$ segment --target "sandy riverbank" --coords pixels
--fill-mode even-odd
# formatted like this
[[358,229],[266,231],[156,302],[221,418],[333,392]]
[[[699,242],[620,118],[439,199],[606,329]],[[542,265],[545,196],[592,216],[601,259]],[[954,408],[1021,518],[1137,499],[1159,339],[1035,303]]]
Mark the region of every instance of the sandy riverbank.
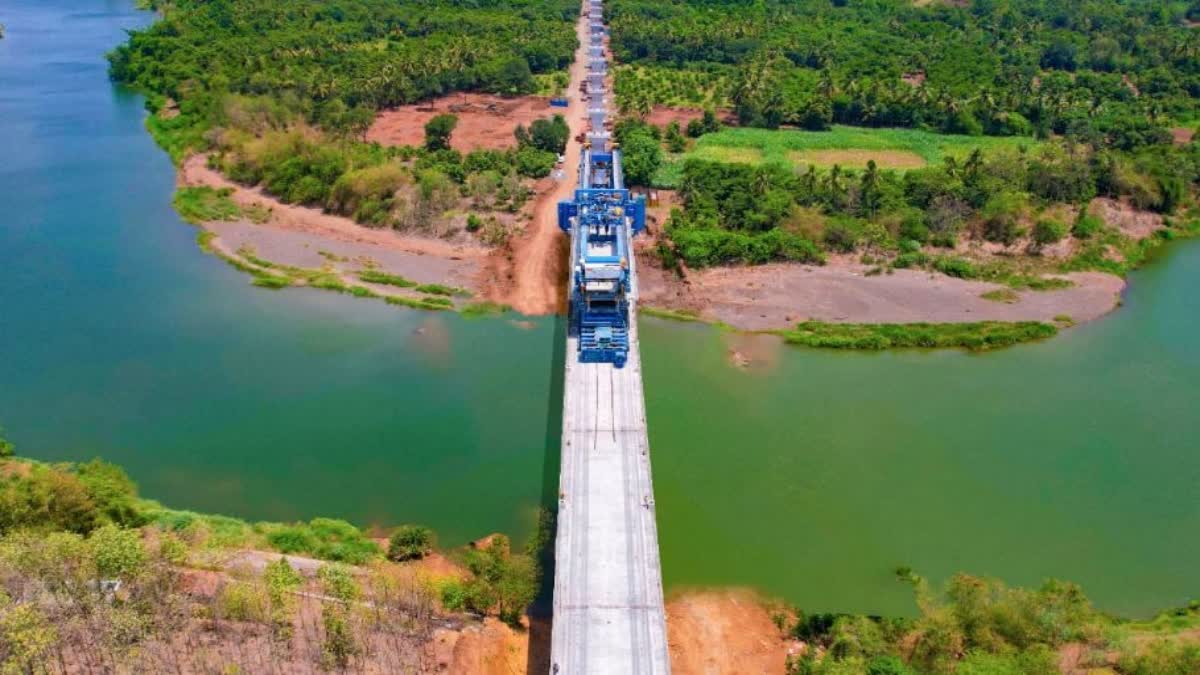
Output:
[[[356,283],[349,275],[367,268],[405,277],[420,284],[438,284],[478,292],[479,274],[490,250],[471,241],[449,241],[401,234],[393,230],[366,228],[347,218],[324,213],[314,208],[285,204],[259,189],[238,185],[206,166],[204,156],[196,155],[186,160],[178,173],[177,184],[189,187],[203,186],[231,189],[230,198],[241,207],[263,207],[270,213],[265,222],[254,223],[247,220],[206,222],[201,225],[217,236],[209,245],[226,256],[237,256],[239,251],[252,251],[255,256],[279,265],[311,269],[326,269]],[[382,295],[405,295],[401,290],[371,287]]]
[[868,276],[869,266],[843,260],[832,260],[825,266],[774,264],[752,267],[731,267],[690,271],[684,281],[657,266],[648,256],[639,256],[640,297],[643,305],[690,312],[708,320],[720,321],[743,330],[783,329],[802,321],[878,323],[1054,320],[1067,315],[1075,322],[1092,321],[1117,307],[1126,282],[1117,276],[1094,272],[1061,275],[1073,283],[1071,287],[1050,291],[1018,291],[1006,301],[984,299],[983,294],[1007,288],[993,283],[963,280],[928,271],[904,269]]
[[[1064,275],[1074,285],[1055,291],[1019,291],[1002,302],[981,297],[1004,287],[986,282],[967,281],[921,270],[903,270],[869,276],[870,267],[846,258],[834,258],[825,266],[784,264],[692,270],[684,280],[660,268],[642,245],[639,263],[640,298],[644,305],[691,312],[745,330],[783,329],[805,319],[835,322],[928,322],[1052,320],[1068,315],[1075,323],[1093,320],[1117,307],[1125,282],[1116,276],[1092,272]],[[261,225],[244,220],[204,223],[218,237],[211,245],[228,256],[245,249],[272,263],[309,269],[325,268],[356,284],[353,273],[368,267],[423,283],[465,288],[480,297],[512,305],[526,314],[546,314],[563,310],[561,266],[566,239],[557,229],[555,205],[569,192],[575,180],[578,146],[572,143],[565,179],[539,182],[533,222],[511,245],[491,250],[471,240],[441,240],[369,228],[313,208],[285,204],[258,189],[237,185],[206,166],[202,155],[187,159],[179,173],[179,185],[230,188],[232,199],[242,207],[262,206],[271,214]],[[382,294],[405,294],[392,288],[372,288]],[[584,121],[574,113],[573,131]]]

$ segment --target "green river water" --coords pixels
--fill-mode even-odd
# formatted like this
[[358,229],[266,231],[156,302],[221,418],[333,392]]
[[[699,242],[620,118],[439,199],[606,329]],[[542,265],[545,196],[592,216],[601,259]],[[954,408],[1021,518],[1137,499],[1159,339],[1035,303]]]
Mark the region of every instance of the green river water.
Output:
[[[195,232],[170,210],[173,168],[142,128],[142,100],[108,83],[102,54],[151,18],[124,1],[11,0],[0,7],[0,140],[0,420],[24,454],[49,459],[104,457],[127,467],[146,495],[171,505],[258,519],[340,517],[359,523],[427,522],[449,546],[495,530],[527,536],[538,505],[556,489],[562,325],[556,320],[462,319],[306,290],[265,291],[194,245]],[[1104,608],[1137,615],[1200,595],[1200,244],[1178,243],[1133,279],[1124,307],[1113,316],[1044,343],[985,355],[915,352],[848,354],[788,348],[771,339],[738,337],[701,326],[642,320],[642,346],[664,573],[668,586],[748,584],[815,610],[909,612],[912,600],[890,571],[902,563],[938,580],[960,569],[1030,585],[1049,575],[1079,581]],[[756,358],[748,370],[730,365],[731,347]]]

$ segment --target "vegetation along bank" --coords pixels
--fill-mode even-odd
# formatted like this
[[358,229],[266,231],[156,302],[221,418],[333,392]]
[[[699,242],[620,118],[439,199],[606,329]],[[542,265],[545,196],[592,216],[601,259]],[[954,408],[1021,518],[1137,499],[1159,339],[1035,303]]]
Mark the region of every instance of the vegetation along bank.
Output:
[[[493,535],[456,551],[437,551],[434,532],[412,524],[366,533],[347,522],[319,517],[307,523],[250,523],[234,518],[174,510],[143,498],[120,468],[102,461],[49,464],[14,457],[12,444],[0,439],[0,665],[7,672],[120,672],[305,671],[503,672],[543,667],[545,630],[532,626],[524,611],[538,591],[541,565],[553,529],[551,516],[543,514],[536,535],[518,552],[503,535]],[[1185,675],[1200,667],[1200,605],[1194,603],[1144,622],[1113,618],[1093,608],[1077,585],[1051,580],[1036,589],[1009,588],[999,581],[958,574],[939,590],[905,568],[897,576],[914,587],[916,610],[912,616],[892,618],[810,613],[743,593],[683,592],[667,603],[673,663],[686,673],[688,664],[739,663],[769,673],[1072,673],[1100,667],[1119,674]]]
[[[209,247],[251,272],[257,285],[274,288],[300,283],[363,295],[368,292],[431,309],[445,302],[421,293],[398,293],[392,284],[365,285],[358,273],[366,269],[411,278],[417,284],[477,291],[484,258],[526,225],[532,203],[567,142],[567,123],[549,109],[548,99],[528,96],[558,87],[575,55],[577,3],[513,1],[470,7],[451,2],[394,3],[360,0],[333,6],[316,1],[283,6],[258,0],[210,2],[156,3],[161,18],[109,54],[111,77],[147,94],[148,129],[180,167],[180,187],[201,189],[181,195],[176,204],[207,202],[211,209],[193,209],[184,215],[216,235]],[[462,144],[457,103],[425,118],[412,145],[388,146],[364,140],[379,112],[454,92],[528,98],[527,111],[541,110],[508,133],[509,143]]]
[[[1088,320],[1117,305],[1113,283],[1082,272],[1122,276],[1162,240],[1196,233],[1198,157],[1193,135],[1200,68],[1187,4],[1097,2],[1064,6],[1033,2],[727,3],[614,1],[609,7],[619,106],[631,116],[617,127],[637,182],[658,189],[658,240],[643,252],[649,265],[659,265],[684,283],[648,283],[652,303],[742,327],[785,329],[802,320],[872,322],[896,319],[863,312],[853,298],[884,307],[892,296],[915,300],[910,321],[933,320],[928,308],[945,305],[945,287],[936,277],[986,282],[984,289],[953,283],[957,320]],[[762,298],[750,267],[783,262],[772,275],[798,299]],[[834,267],[816,283],[848,298],[826,305],[812,300],[813,268]],[[930,283],[899,282],[901,270],[924,273]],[[708,109],[670,118],[671,105]]]

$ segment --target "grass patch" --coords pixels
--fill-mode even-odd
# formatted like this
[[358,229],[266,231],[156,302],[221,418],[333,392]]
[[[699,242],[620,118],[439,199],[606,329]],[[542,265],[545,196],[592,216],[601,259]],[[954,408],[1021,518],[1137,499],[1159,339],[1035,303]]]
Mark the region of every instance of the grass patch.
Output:
[[811,347],[842,349],[875,350],[894,348],[963,348],[974,351],[981,351],[1049,338],[1057,334],[1057,326],[1036,321],[1010,322],[984,321],[986,322],[951,323],[865,324],[810,322],[801,323],[793,330],[777,331],[787,342]]
[[186,538],[199,546],[217,549],[240,548],[249,548],[260,545],[261,537],[250,524],[243,520],[226,516],[198,513],[190,511],[165,508],[155,502],[144,500],[142,514],[148,523],[153,524],[164,530],[175,533]]
[[459,311],[465,318],[474,318],[490,316],[499,316],[512,310],[511,306],[503,304],[487,301],[482,301],[468,304]]
[[364,282],[381,284],[404,288],[413,288],[419,284],[402,276],[385,273],[374,270],[363,270],[358,273],[358,277]]
[[1075,321],[1070,315],[1064,314],[1060,314],[1053,317],[1053,321],[1061,326],[1066,327],[1070,327],[1075,325]]
[[887,168],[889,157],[897,170],[904,170],[915,166],[938,164],[948,157],[964,158],[977,148],[985,152],[1035,146],[1040,142],[1024,137],[969,136],[941,134],[915,129],[875,129],[835,125],[831,130],[818,132],[787,129],[730,128],[700,137],[690,151],[668,156],[653,181],[657,187],[676,187],[681,177],[683,161],[690,158],[748,163],[775,163],[793,167],[803,164],[831,165],[836,162],[848,168],[865,165],[867,159],[875,158],[881,167]]
[[415,291],[432,295],[447,296],[470,297],[471,293],[464,289],[437,284],[429,283],[431,284],[423,284],[415,286]]
[[383,299],[389,304],[417,309],[434,310],[434,311],[450,309],[454,304],[447,299],[439,297],[430,297],[414,298],[395,296],[387,296]]
[[695,152],[689,154],[689,157],[709,161],[725,163],[759,164],[763,162],[763,152],[760,148],[742,147],[710,146],[698,148]]
[[927,163],[925,159],[913,152],[905,150],[891,150],[832,149],[828,150],[806,150],[789,152],[788,157],[793,163],[829,167],[836,165],[846,168],[864,169],[872,159],[879,168],[902,170],[925,167]]
[[638,310],[640,314],[657,318],[685,322],[703,322],[696,312],[689,310],[675,310],[646,306],[640,306]]
[[278,290],[292,285],[292,281],[290,278],[260,273],[254,273],[254,277],[251,282],[254,286],[275,290]]
[[1141,266],[1152,251],[1167,239],[1160,236],[1147,237],[1140,240],[1125,236],[1115,229],[1108,228],[1089,239],[1073,257],[1061,265],[1062,272],[1083,271],[1100,271],[1124,277],[1127,273]]
[[212,242],[216,237],[216,234],[208,230],[202,229],[197,232],[196,240],[197,244],[202,251],[206,253],[213,253]]
[[359,529],[344,521],[327,518],[316,518],[308,523],[298,523],[290,525],[260,524],[259,528],[263,530],[271,547],[283,553],[305,554],[322,559],[360,565],[379,557],[383,553],[378,545],[363,535]]
[[216,221],[233,221],[243,217],[242,209],[231,198],[232,188],[217,189],[206,186],[200,187],[183,187],[176,190],[173,199],[173,207],[185,221],[194,224]]
[[1007,288],[985,292],[979,296],[983,299],[1008,304],[1014,304],[1019,301],[1019,296],[1014,290]]
[[[894,267],[926,266],[930,269],[952,277],[967,280],[982,280],[1005,285],[1014,290],[1048,291],[1064,289],[1074,285],[1074,281],[1057,277],[1045,277],[1022,271],[1015,271],[1010,265],[1000,262],[980,264],[961,257],[945,255],[930,259],[923,253],[901,255],[893,264]],[[915,256],[908,260],[905,256]]]

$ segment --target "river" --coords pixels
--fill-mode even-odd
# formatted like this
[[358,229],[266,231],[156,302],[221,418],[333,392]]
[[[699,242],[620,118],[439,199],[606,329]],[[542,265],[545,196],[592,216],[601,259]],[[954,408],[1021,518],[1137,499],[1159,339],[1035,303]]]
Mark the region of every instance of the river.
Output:
[[[103,53],[151,18],[122,0],[12,0],[0,8],[0,139],[0,421],[23,454],[52,460],[103,457],[126,467],[147,495],[172,506],[275,521],[329,515],[362,524],[427,523],[451,546],[495,530],[523,538],[556,485],[561,325],[557,320],[476,319],[407,310],[314,290],[267,291],[195,246],[195,231],[170,210],[174,168],[143,130],[142,99],[107,82]],[[814,610],[912,612],[910,593],[891,576],[899,564],[938,580],[960,569],[1030,585],[1050,575],[1080,582],[1102,608],[1136,614],[1183,602],[1200,592],[1200,304],[1200,242],[1179,243],[1134,277],[1124,307],[1108,319],[1073,329],[1053,341],[985,355],[945,352],[849,354],[788,348],[771,339],[739,337],[702,326],[642,320],[642,348],[664,572],[669,587],[746,584]],[[729,362],[731,347],[756,359],[744,370]]]

